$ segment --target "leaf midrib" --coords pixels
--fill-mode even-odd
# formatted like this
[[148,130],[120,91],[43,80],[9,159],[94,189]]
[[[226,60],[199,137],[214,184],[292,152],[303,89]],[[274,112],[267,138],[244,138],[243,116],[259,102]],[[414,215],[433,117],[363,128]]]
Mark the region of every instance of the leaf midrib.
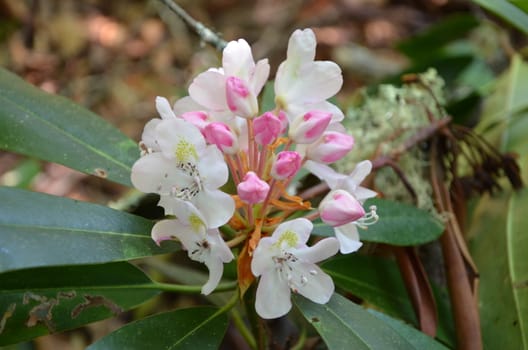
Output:
[[74,141],[83,146],[94,153],[101,156],[106,159],[118,165],[122,168],[130,172],[132,168],[107,154],[93,147],[89,144],[76,137],[72,134],[52,123],[46,119],[19,104],[7,98],[0,94],[0,98],[14,106],[20,110],[28,114],[34,116],[38,120],[56,130],[60,133]]
[[1,291],[0,289],[0,297],[11,294],[25,293],[29,291],[34,292],[43,292],[61,290],[109,290],[130,289],[149,290],[153,290],[161,292],[161,289],[155,288],[157,283],[140,283],[136,284],[115,285],[87,286],[67,286],[47,287],[31,288],[31,287],[20,289],[5,289],[5,285]]
[[39,229],[44,230],[68,231],[73,232],[81,232],[93,234],[97,234],[115,236],[131,237],[141,239],[150,240],[152,237],[138,233],[129,233],[123,232],[107,231],[92,229],[69,228],[65,227],[37,225],[13,224],[0,223],[0,228],[4,227],[9,228],[13,227],[16,228]]
[[210,316],[208,317],[203,321],[195,327],[189,331],[186,335],[182,337],[176,342],[167,348],[167,350],[171,350],[178,346],[180,344],[195,333],[201,328],[214,319],[219,316],[222,315],[221,309],[219,309]]

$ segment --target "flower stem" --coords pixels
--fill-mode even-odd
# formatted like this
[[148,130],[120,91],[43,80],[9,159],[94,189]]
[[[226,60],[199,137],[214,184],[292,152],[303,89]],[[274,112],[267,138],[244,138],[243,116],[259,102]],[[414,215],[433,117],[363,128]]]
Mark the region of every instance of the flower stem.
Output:
[[245,241],[248,235],[246,234],[242,234],[226,242],[227,245],[231,248],[236,246],[240,243]]
[[[215,316],[226,312],[230,310],[236,305],[239,300],[239,296],[238,289],[233,295],[229,301],[215,313]],[[237,284],[236,281],[235,284]]]
[[296,343],[291,348],[291,350],[301,350],[305,348],[306,336],[306,329],[307,328],[303,327],[299,336],[299,338]]
[[233,309],[231,312],[232,320],[234,325],[248,344],[252,349],[257,349],[257,346],[255,338],[249,329],[244,322],[240,313],[237,309]]
[[[201,293],[202,285],[186,285],[166,283],[155,282],[151,284],[136,285],[134,288],[145,289],[152,289],[164,291],[168,292],[172,292],[190,294],[196,294]],[[218,292],[234,290],[237,285],[237,281],[228,282],[219,284],[213,292]]]

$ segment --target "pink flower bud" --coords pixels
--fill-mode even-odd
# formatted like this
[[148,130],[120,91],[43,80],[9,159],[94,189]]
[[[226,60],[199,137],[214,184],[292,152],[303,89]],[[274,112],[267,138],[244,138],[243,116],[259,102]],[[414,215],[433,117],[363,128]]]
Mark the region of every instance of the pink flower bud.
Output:
[[204,129],[203,133],[205,138],[207,142],[211,144],[215,144],[221,151],[228,154],[232,154],[238,151],[238,144],[236,136],[226,124],[219,122],[210,122]]
[[268,194],[270,188],[268,184],[264,181],[259,178],[254,172],[250,171],[244,176],[243,181],[238,184],[237,188],[237,192],[241,200],[247,203],[252,204],[260,203],[265,199]]
[[319,211],[322,221],[331,226],[336,227],[341,226],[359,219],[365,215],[365,212],[360,202],[355,197],[345,190],[334,190],[327,195],[319,205]]
[[262,115],[254,119],[253,124],[255,139],[256,142],[261,145],[268,145],[275,141],[279,134],[282,128],[282,124],[279,118],[270,112],[267,112]]
[[234,76],[231,76],[226,79],[226,98],[229,109],[240,117],[248,118],[252,118],[258,113],[258,105],[256,97],[244,81]]
[[290,127],[289,135],[296,143],[303,144],[308,144],[314,142],[321,136],[328,126],[332,118],[332,114],[327,112],[314,110],[307,113],[301,117],[297,117],[292,123]]
[[343,158],[353,147],[354,143],[354,138],[350,135],[334,131],[325,131],[322,137],[313,144],[308,147],[306,154],[307,158],[317,162],[328,163],[332,163]]
[[181,118],[189,122],[197,127],[202,133],[203,135],[204,129],[208,123],[207,121],[208,117],[206,113],[201,111],[193,111],[191,112],[186,112],[181,115]]
[[283,180],[295,175],[301,166],[301,158],[300,154],[294,151],[283,151],[278,153],[277,157],[272,167],[271,172],[272,177],[278,180]]

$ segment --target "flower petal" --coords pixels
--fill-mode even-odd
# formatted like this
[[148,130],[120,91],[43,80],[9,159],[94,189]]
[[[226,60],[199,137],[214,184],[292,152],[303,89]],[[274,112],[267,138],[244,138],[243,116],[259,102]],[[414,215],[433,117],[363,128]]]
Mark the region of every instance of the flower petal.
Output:
[[147,148],[153,151],[158,152],[161,150],[157,140],[157,136],[156,129],[157,125],[161,122],[161,119],[155,118],[148,122],[145,126],[142,134],[141,141]]
[[315,59],[316,44],[316,38],[314,32],[310,29],[303,29],[305,30],[296,29],[292,34],[289,39],[287,51],[287,60],[297,65],[312,61]]
[[174,103],[173,110],[176,116],[181,116],[181,114],[189,112],[200,111],[206,111],[206,108],[195,101],[189,96],[185,96]]
[[182,237],[191,237],[196,236],[196,232],[192,231],[189,226],[183,224],[178,220],[171,219],[169,220],[163,220],[156,223],[152,229],[151,234],[152,239],[159,245],[161,241],[177,238],[181,241],[185,249],[186,249],[188,243],[180,239]]
[[[281,248],[299,248],[305,246],[313,228],[312,222],[304,218],[298,218],[296,219],[287,221],[280,224],[275,230],[271,237],[274,242],[281,242]],[[295,235],[295,237],[290,235],[289,236],[288,232],[293,232]],[[283,235],[288,234],[288,236]]]
[[204,262],[205,266],[209,269],[209,278],[206,283],[202,287],[202,295],[209,295],[216,287],[222,278],[222,274],[224,273],[224,265],[216,256],[212,256]]
[[353,171],[352,171],[348,177],[349,180],[346,182],[351,181],[355,182],[356,186],[358,186],[370,173],[372,169],[372,163],[368,160],[364,160],[357,164]]
[[175,158],[180,162],[190,162],[195,163],[198,159],[199,155],[205,149],[206,145],[205,139],[197,127],[190,123],[181,119],[172,119],[164,120],[156,126],[157,139],[161,149],[165,157],[173,159]]
[[254,276],[258,277],[267,271],[274,268],[273,256],[280,254],[280,252],[277,248],[273,246],[274,240],[270,237],[263,237],[259,242],[253,253],[253,257],[251,261],[251,270]]
[[334,228],[335,234],[339,242],[340,246],[340,251],[342,254],[346,254],[354,252],[358,250],[363,244],[361,243],[356,225],[353,222],[348,224],[344,225]]
[[316,263],[326,259],[337,254],[339,248],[339,244],[338,240],[332,237],[328,237],[319,241],[313,246],[300,249],[292,251],[293,254],[300,259],[306,262],[312,263]]
[[192,199],[193,204],[201,211],[207,222],[208,228],[215,228],[224,224],[230,220],[235,210],[235,203],[231,196],[219,190],[210,190],[204,187],[197,196]]
[[270,71],[270,66],[267,59],[262,59],[257,62],[255,68],[253,75],[249,82],[251,88],[256,97],[258,96],[268,79]]
[[198,170],[205,187],[212,190],[218,188],[226,183],[229,175],[227,166],[220,150],[214,145],[209,145],[200,156],[200,159],[197,165]]
[[209,270],[209,277],[207,282],[202,286],[201,293],[207,295],[211,293],[216,288],[220,281],[222,276],[224,267],[222,262],[215,256],[212,256],[204,262]]
[[340,174],[330,167],[324,164],[323,164],[308,160],[305,164],[305,168],[309,170],[309,171],[320,179],[326,182],[331,189],[336,189],[339,183],[343,181],[346,177],[346,175]]
[[155,101],[156,107],[157,110],[161,117],[161,119],[168,119],[175,118],[176,116],[173,111],[167,99],[163,97],[157,96]]
[[240,39],[237,41],[230,41],[223,50],[222,63],[225,76],[235,76],[249,82],[251,75],[255,68],[255,64],[249,44],[244,39]]
[[222,238],[218,229],[208,229],[207,232],[207,236],[209,243],[211,247],[211,252],[223,263],[227,263],[233,260],[234,256],[232,252],[229,247]]
[[372,198],[377,196],[377,192],[371,190],[364,187],[358,186],[355,191],[354,194],[358,201],[362,202],[369,198]]
[[215,111],[223,111],[228,109],[226,99],[225,86],[226,76],[216,71],[209,70],[200,74],[194,79],[189,88],[189,94],[191,98],[199,104],[206,107],[208,109]]
[[305,277],[306,282],[296,285],[296,292],[316,303],[323,304],[328,302],[334,291],[334,284],[331,278],[316,265],[303,262],[296,264],[297,272],[298,273]]
[[316,103],[327,99],[335,95],[341,88],[343,81],[341,70],[337,64],[331,61],[316,61],[305,64],[301,66],[296,79],[289,87],[286,93],[288,104],[303,103]]
[[260,278],[256,293],[255,309],[259,316],[265,319],[271,319],[280,317],[288,313],[292,306],[290,298],[291,296],[290,288],[286,282],[280,278],[278,272],[274,269],[263,274]]
[[131,176],[131,180],[134,186],[141,191],[147,193],[157,193],[163,195],[169,195],[174,189],[176,184],[179,185],[189,183],[192,179],[188,176],[180,171],[175,165],[174,160],[167,159],[159,152],[145,155],[136,161],[132,167]]
[[314,110],[318,110],[324,112],[331,113],[332,115],[331,123],[328,127],[328,130],[346,132],[346,128],[334,124],[344,119],[344,115],[342,111],[335,105],[327,101],[321,101],[315,103],[293,104],[289,104],[286,112],[290,122],[291,122],[297,117],[303,115],[309,111]]

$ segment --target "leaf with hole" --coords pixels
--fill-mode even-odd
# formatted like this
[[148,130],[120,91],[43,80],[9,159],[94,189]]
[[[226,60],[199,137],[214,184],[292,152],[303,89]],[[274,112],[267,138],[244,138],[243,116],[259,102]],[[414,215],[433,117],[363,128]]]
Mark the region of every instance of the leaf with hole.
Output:
[[0,275],[0,318],[0,345],[12,344],[50,333],[76,328],[91,322],[111,317],[136,306],[154,297],[159,291],[154,283],[140,270],[126,262],[119,262],[99,265],[89,265],[46,267],[6,272]]

